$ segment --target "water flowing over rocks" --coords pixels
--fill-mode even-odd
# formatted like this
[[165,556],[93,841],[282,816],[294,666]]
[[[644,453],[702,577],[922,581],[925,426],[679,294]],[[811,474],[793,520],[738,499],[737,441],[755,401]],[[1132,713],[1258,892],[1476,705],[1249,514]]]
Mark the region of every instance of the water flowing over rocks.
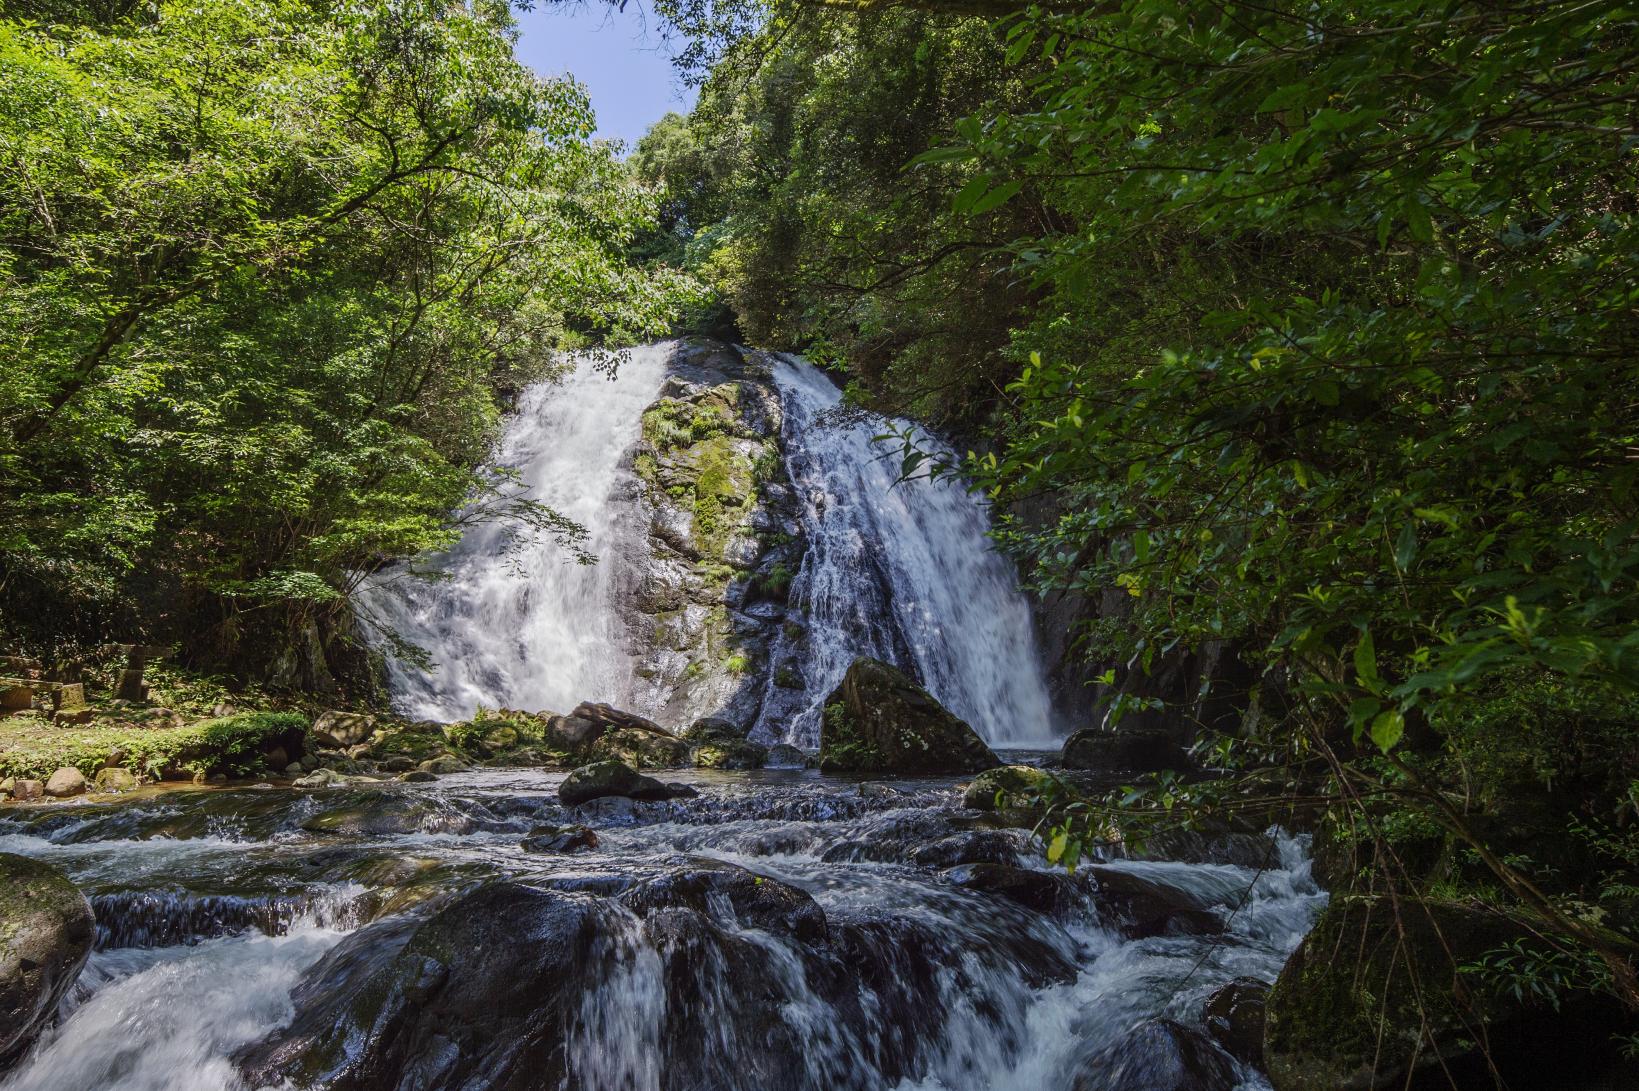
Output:
[[[525,393],[496,458],[519,471],[533,496],[589,528],[583,547],[599,563],[576,566],[550,541],[519,546],[497,528],[476,528],[434,565],[446,579],[426,584],[400,566],[372,576],[361,594],[373,638],[388,630],[431,654],[430,673],[385,651],[395,703],[407,716],[454,722],[480,708],[544,712],[590,701],[553,726],[567,749],[589,746],[600,727],[632,728],[585,715],[584,708],[617,706],[672,729],[712,716],[745,725],[753,743],[817,745],[825,699],[857,657],[869,656],[897,666],[988,739],[1048,743],[1055,724],[1030,614],[1012,567],[988,545],[983,505],[954,485],[897,480],[876,437],[892,424],[845,408],[836,385],[805,362],[699,339],[631,350],[610,376],[591,358],[582,359],[562,386],[535,386]],[[757,752],[734,747],[706,765],[749,768]]]
[[[1319,902],[1299,843],[1281,837],[1278,868],[1105,859],[1070,876],[1045,867],[1032,834],[962,806],[955,777],[877,781],[872,791],[810,771],[679,771],[689,794],[663,784],[667,798],[607,796],[567,806],[562,772],[474,768],[427,784],[359,783],[317,792],[187,788],[0,811],[0,846],[61,866],[98,907],[97,942],[63,1025],[45,1034],[9,1075],[4,1091],[173,1091],[177,1087],[440,1089],[545,1085],[579,1091],[767,1091],[1055,1091],[1116,1085],[1123,1072],[1219,1072],[1203,1015],[1215,990],[1242,976],[1271,981]],[[1212,936],[1168,929],[1137,939],[1106,893],[1116,874],[1132,873],[1218,921]],[[1264,1087],[1253,1069],[1230,1057],[1227,1087]],[[1170,1036],[1134,1030],[1165,1018],[1186,1029]]]

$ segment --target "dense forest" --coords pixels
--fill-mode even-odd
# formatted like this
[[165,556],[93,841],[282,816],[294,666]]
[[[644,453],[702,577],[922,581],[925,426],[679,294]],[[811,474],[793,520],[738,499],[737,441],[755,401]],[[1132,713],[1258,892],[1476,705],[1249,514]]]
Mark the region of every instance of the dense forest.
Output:
[[[665,336],[702,335],[802,355],[836,375],[845,404],[912,422],[891,436],[900,476],[972,491],[992,503],[994,544],[1015,562],[1088,729],[1182,741],[1189,757],[1097,794],[1051,779],[1002,790],[1036,813],[1048,860],[1073,871],[1107,844],[1285,823],[1313,830],[1339,959],[1352,960],[1356,935],[1397,934],[1413,987],[1384,987],[1377,1012],[1328,981],[1303,979],[1305,1001],[1343,1056],[1369,1055],[1388,1025],[1410,1036],[1385,1066],[1408,1081],[1476,1018],[1556,1036],[1574,1018],[1590,1049],[1639,1058],[1639,284],[1639,17],[1612,2],[1012,3],[1007,0],[657,0],[653,11],[699,101],[626,149],[598,140],[583,87],[534,75],[513,56],[514,7],[503,0],[371,3],[0,0],[0,641],[42,659],[105,643],[177,643],[187,667],[279,689],[381,701],[355,590],[373,569],[450,545],[472,524],[496,521],[574,554],[586,532],[488,459],[519,391],[564,372],[565,349],[605,353]],[[1494,1086],[1453,1066],[1446,1086]],[[1507,1023],[1504,1002],[1540,1021]]]
[[990,22],[954,5],[780,6],[754,29],[690,9],[678,16],[706,44],[700,105],[655,127],[632,157],[638,176],[662,186],[661,234],[649,249],[705,279],[752,342],[799,348],[847,372],[851,396],[966,437],[972,452],[956,464],[928,457],[913,432],[902,436],[906,476],[960,474],[1009,512],[996,535],[1043,597],[1082,600],[1070,652],[1104,673],[1112,721],[1156,703],[1140,677],[1183,651],[1224,644],[1255,678],[1234,727],[1197,735],[1203,761],[1243,775],[1192,786],[1164,779],[1099,804],[1066,804],[1055,852],[1069,859],[1142,811],[1166,823],[1313,791],[1338,825],[1365,889],[1476,900],[1528,916],[1537,935],[1494,968],[1525,991],[1609,990],[1633,1005],[1639,797],[1639,403],[1635,401],[1639,63],[1631,14],[1616,5],[1200,5],[1137,2],[1022,10]]

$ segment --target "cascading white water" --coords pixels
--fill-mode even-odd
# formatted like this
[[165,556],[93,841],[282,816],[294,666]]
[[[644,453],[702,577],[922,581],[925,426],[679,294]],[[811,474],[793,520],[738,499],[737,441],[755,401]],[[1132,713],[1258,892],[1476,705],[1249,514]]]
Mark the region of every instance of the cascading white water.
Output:
[[[821,702],[855,657],[869,655],[901,665],[995,745],[1050,745],[1053,735],[1050,702],[1028,610],[1011,565],[990,547],[985,507],[957,486],[919,481],[898,483],[889,448],[873,439],[884,427],[882,420],[835,419],[841,393],[816,367],[797,359],[781,359],[773,370],[785,415],[782,436],[807,548],[789,600],[804,620],[803,637],[781,636],[774,660],[797,666],[807,687],[799,692],[769,684],[755,735],[810,745],[817,743]],[[586,526],[594,565],[577,565],[552,541],[511,550],[504,527],[477,526],[433,566],[441,578],[428,582],[397,566],[371,579],[360,596],[366,616],[377,626],[425,650],[436,665],[431,673],[389,656],[390,683],[398,709],[411,717],[456,721],[482,707],[564,711],[583,701],[630,701],[635,664],[615,599],[619,559],[648,549],[639,489],[622,456],[640,439],[642,412],[659,394],[673,346],[662,343],[634,350],[612,379],[583,360],[562,384],[541,384],[528,389],[497,453],[499,463],[516,468],[532,496]]]
[[[790,596],[806,613],[807,634],[786,653],[796,656],[812,699],[787,726],[762,724],[762,732],[809,744],[817,741],[821,702],[857,656],[870,655],[912,670],[932,694],[975,727],[992,745],[1045,746],[1053,743],[1051,703],[1030,614],[1012,565],[990,546],[985,507],[958,486],[924,480],[899,481],[893,448],[875,438],[885,430],[883,420],[838,417],[841,393],[816,366],[788,357],[774,368],[785,412],[784,434],[788,470],[799,496],[808,548]],[[938,456],[952,453],[935,439],[925,444]],[[782,711],[771,703],[763,719]]]
[[516,468],[532,497],[583,525],[589,534],[583,546],[599,563],[580,565],[558,544],[538,541],[521,550],[508,549],[507,529],[492,524],[475,527],[435,565],[442,577],[430,583],[397,566],[368,581],[361,598],[370,620],[429,653],[436,667],[430,674],[389,656],[390,684],[397,708],[411,717],[450,721],[470,717],[478,707],[565,710],[584,700],[616,700],[624,693],[631,666],[610,600],[621,499],[635,484],[621,457],[639,437],[642,410],[658,395],[671,345],[659,344],[632,349],[612,375],[584,357],[563,382],[532,385],[524,394],[496,455],[499,464]]

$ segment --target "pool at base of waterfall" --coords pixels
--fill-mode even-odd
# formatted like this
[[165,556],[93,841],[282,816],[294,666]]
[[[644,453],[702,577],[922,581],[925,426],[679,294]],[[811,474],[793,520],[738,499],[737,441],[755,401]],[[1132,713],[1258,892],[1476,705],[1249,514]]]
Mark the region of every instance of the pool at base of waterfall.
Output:
[[558,801],[559,772],[479,770],[420,785],[389,783],[304,792],[262,787],[153,792],[118,801],[11,809],[0,816],[0,848],[56,864],[91,897],[98,919],[98,945],[55,1025],[0,1080],[3,1091],[203,1091],[260,1087],[461,1088],[537,1086],[585,1091],[897,1089],[901,1091],[1040,1091],[1151,1087],[1162,1071],[1179,1087],[1266,1087],[1261,1075],[1209,1037],[1202,1012],[1209,994],[1234,979],[1272,980],[1325,898],[1310,879],[1304,841],[1273,831],[1220,850],[1204,841],[1187,861],[1109,860],[1067,874],[1047,868],[1029,834],[962,807],[951,779],[861,782],[798,771],[676,774],[699,794],[660,803],[609,797],[568,809]]

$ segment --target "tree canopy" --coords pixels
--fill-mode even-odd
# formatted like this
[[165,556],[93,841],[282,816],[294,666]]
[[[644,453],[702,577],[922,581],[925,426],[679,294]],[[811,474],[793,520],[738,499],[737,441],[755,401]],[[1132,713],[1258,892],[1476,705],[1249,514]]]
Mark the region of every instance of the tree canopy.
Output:
[[663,332],[687,284],[664,269],[635,270],[623,246],[654,214],[653,196],[630,179],[612,148],[594,141],[585,90],[568,80],[540,80],[513,57],[511,17],[505,3],[320,5],[290,0],[226,3],[0,5],[0,308],[0,354],[13,362],[0,377],[0,577],[14,624],[45,615],[53,632],[127,636],[136,627],[198,619],[230,650],[239,617],[306,615],[338,600],[368,563],[449,542],[460,518],[509,512],[561,533],[573,529],[520,502],[506,481],[480,471],[508,392],[553,370],[559,349]]

